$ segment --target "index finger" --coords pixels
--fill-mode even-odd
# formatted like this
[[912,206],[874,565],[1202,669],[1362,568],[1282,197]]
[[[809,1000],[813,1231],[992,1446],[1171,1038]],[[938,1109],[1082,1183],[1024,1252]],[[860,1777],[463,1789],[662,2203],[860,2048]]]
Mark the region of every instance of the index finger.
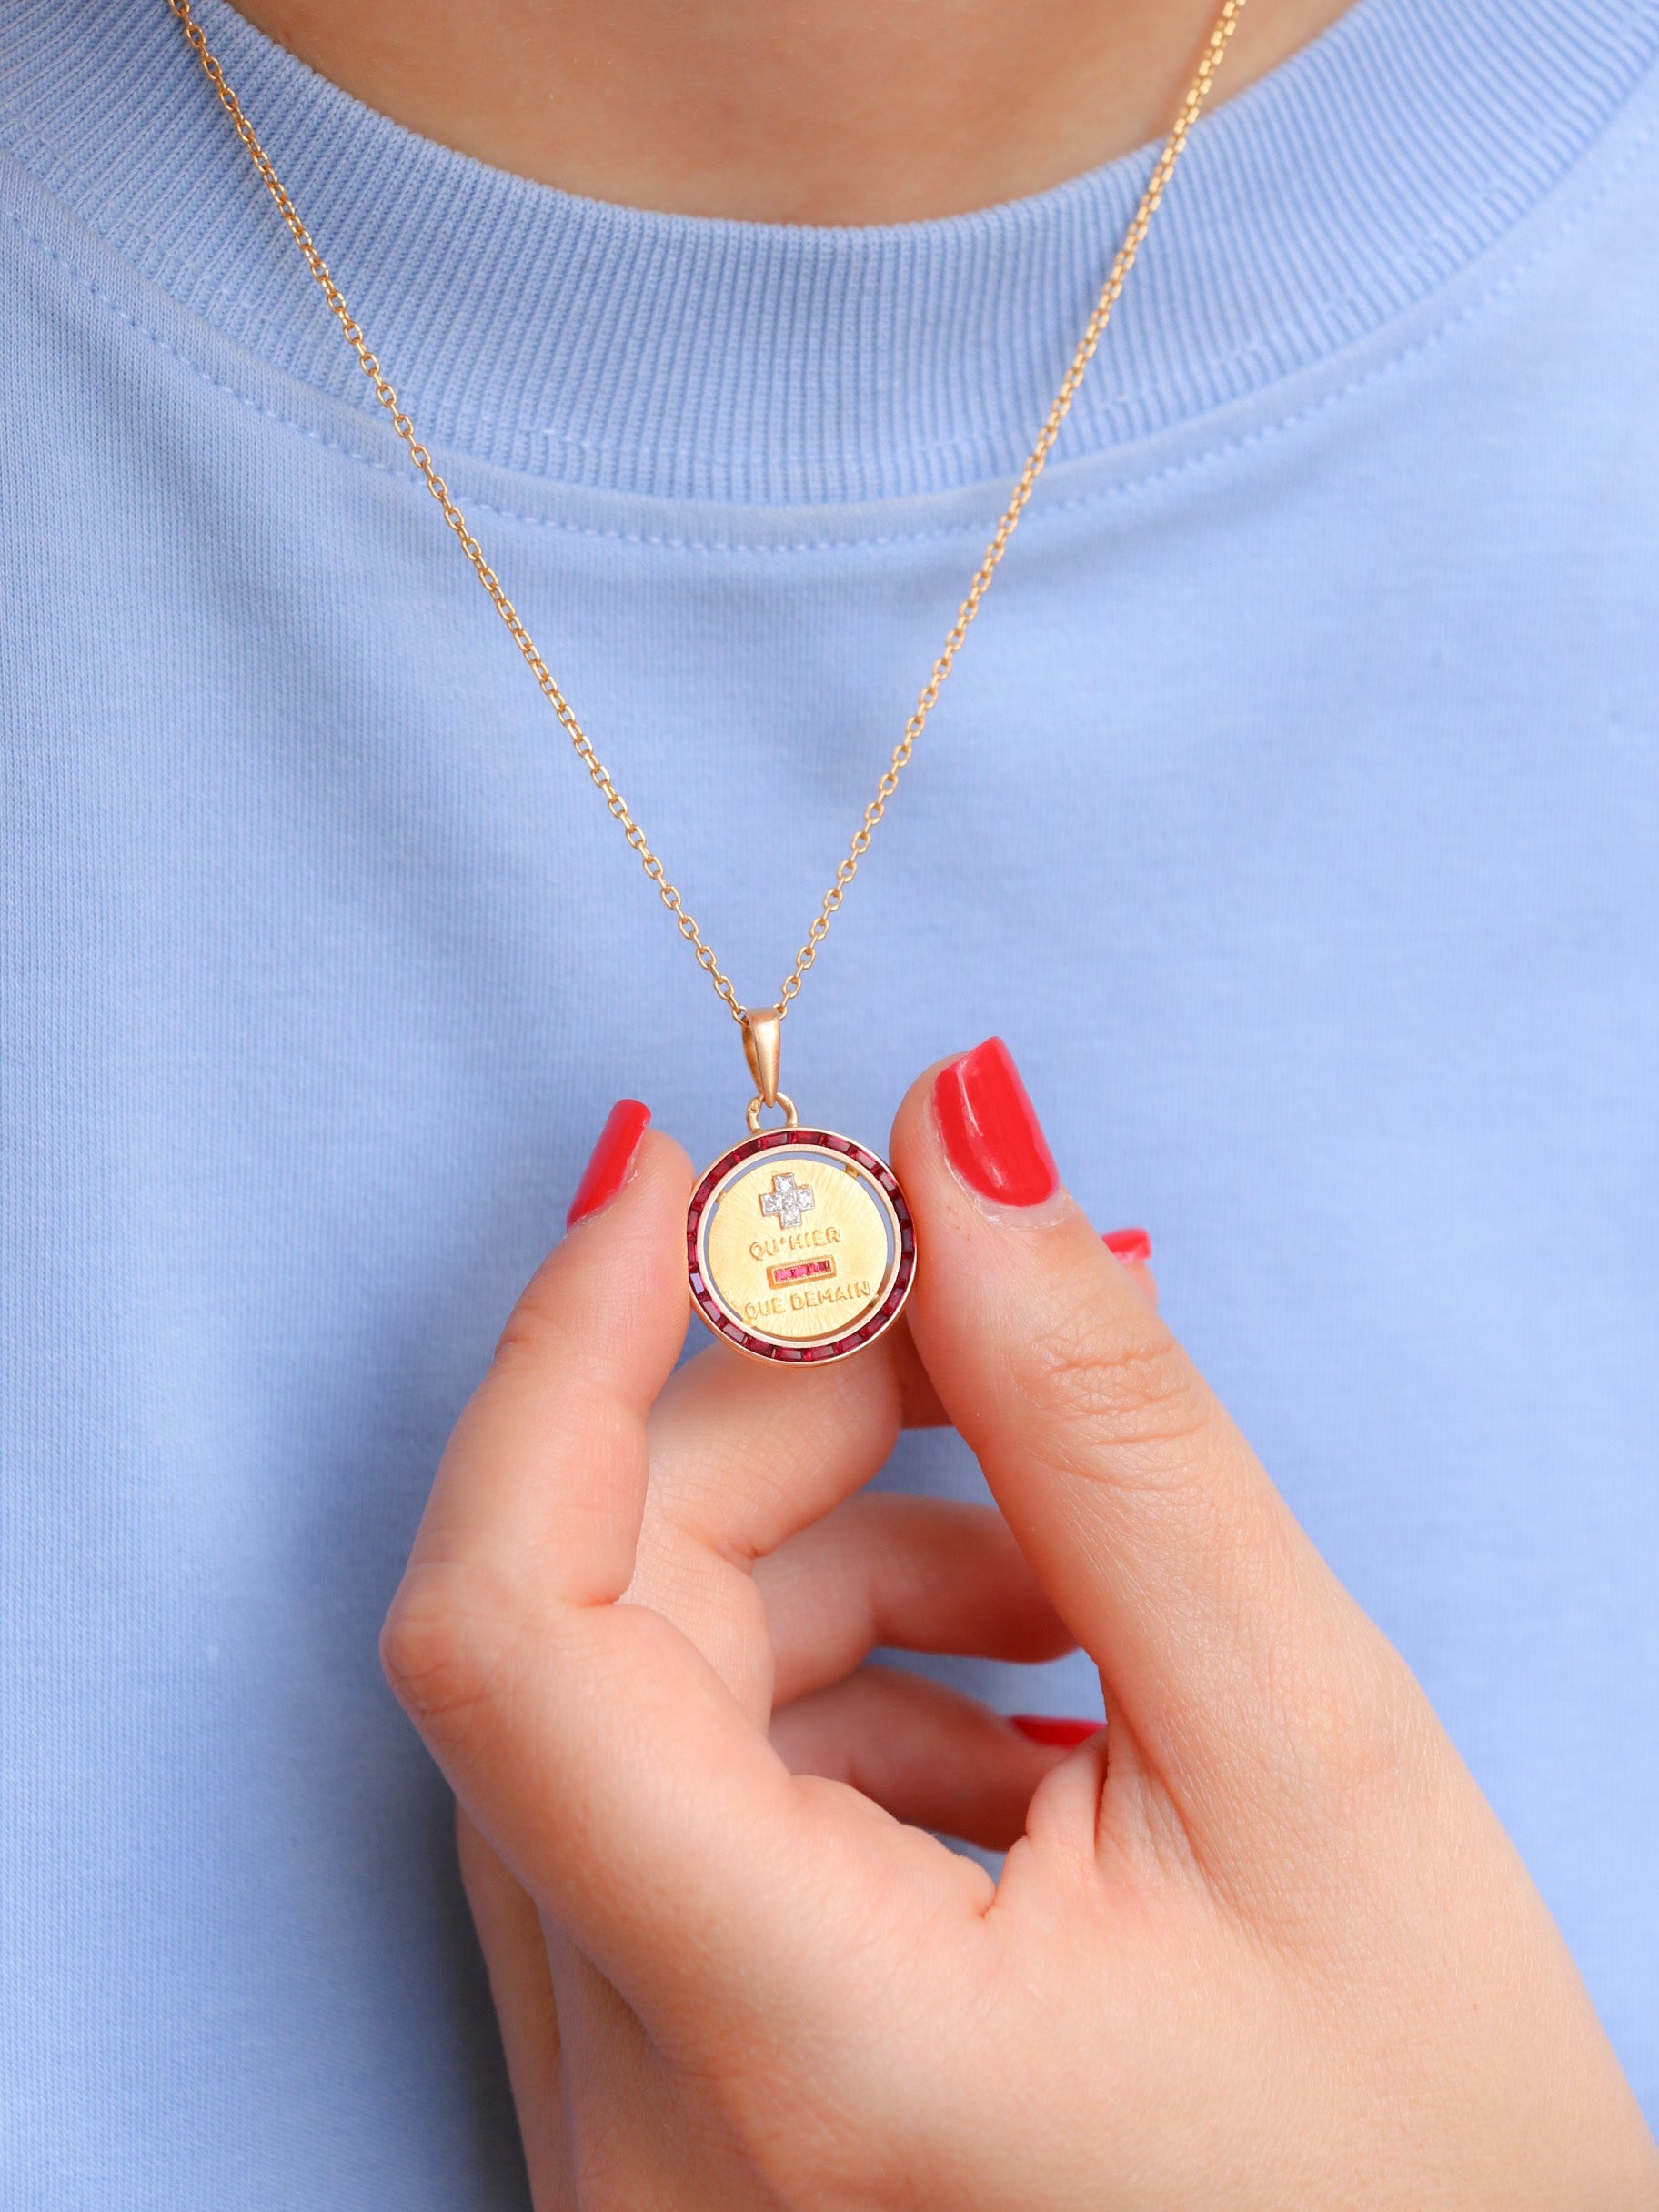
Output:
[[[743,2006],[799,2001],[810,1980],[796,1921],[808,1864],[836,1849],[837,1822],[824,1819],[825,1800],[795,1779],[691,1643],[648,1605],[618,1604],[631,1577],[648,1480],[647,1413],[674,1362],[689,1314],[682,1257],[689,1168],[677,1146],[648,1135],[631,1178],[602,1213],[570,1234],[539,1271],[506,1329],[495,1361],[447,1449],[410,1564],[384,1630],[383,1656],[392,1684],[472,1819],[521,1882],[636,2008],[655,2020],[699,2018],[724,1985]],[[833,1951],[847,1931],[820,1930]]]
[[788,1784],[781,1765],[689,1644],[648,1608],[617,1604],[631,1576],[648,1479],[646,1418],[682,1343],[689,1312],[680,1257],[690,1168],[677,1145],[648,1132],[628,1181],[602,1214],[575,1229],[544,1262],[508,1320],[491,1365],[446,1450],[407,1572],[382,1633],[382,1656],[392,1685],[470,1815],[518,1875],[608,1971],[636,1947],[638,1900],[675,1898],[676,1912],[696,1912],[698,1890],[718,1890],[719,1912],[730,1911],[717,1836]]
[[471,1575],[497,1577],[504,1596],[530,1578],[543,1595],[582,1606],[611,1603],[627,1586],[643,1506],[647,1463],[645,1421],[683,1344],[689,1317],[682,1276],[673,1264],[690,1175],[681,1149],[658,1131],[644,1132],[628,1180],[604,1212],[575,1228],[550,1253],[518,1299],[498,1342],[490,1369],[467,1405],[444,1453],[413,1548],[405,1586],[442,1564],[464,1563]]

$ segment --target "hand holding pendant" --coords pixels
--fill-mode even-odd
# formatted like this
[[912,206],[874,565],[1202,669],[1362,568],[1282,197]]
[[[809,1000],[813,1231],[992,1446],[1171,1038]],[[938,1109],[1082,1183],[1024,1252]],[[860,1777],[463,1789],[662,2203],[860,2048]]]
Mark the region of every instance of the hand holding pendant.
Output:
[[[684,1331],[684,1156],[648,1134],[627,1181],[537,1276],[451,1443],[384,1641],[388,1673],[462,1803],[464,1862],[501,2016],[538,2207],[950,2206],[953,2212],[1378,2206],[1650,2207],[1659,2203],[1659,2158],[1543,1904],[1403,1662],[1338,1585],[1141,1291],[1064,1193],[1011,1062],[993,1043],[921,1079],[900,1110],[892,1144],[923,1255],[904,1331],[836,1370],[772,1372],[718,1349],[669,1380]],[[917,1645],[1035,1657],[1080,1641],[1099,1666],[1111,1724],[1074,1752],[1031,1743],[965,1702],[850,1667],[897,1629]],[[852,1494],[890,1448],[908,1395],[912,1412],[940,1407],[978,1454],[1003,1518]],[[1012,1843],[1000,1884],[908,1821]]]

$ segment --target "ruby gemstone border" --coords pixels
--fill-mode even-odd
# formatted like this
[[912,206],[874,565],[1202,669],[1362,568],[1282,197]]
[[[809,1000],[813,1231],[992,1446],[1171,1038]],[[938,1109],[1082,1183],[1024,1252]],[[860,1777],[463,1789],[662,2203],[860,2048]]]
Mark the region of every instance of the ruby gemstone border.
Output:
[[[798,1129],[768,1131],[731,1148],[710,1166],[695,1190],[687,1215],[688,1274],[692,1302],[713,1332],[749,1355],[789,1364],[827,1363],[852,1353],[880,1336],[897,1317],[909,1294],[917,1264],[913,1219],[899,1182],[884,1161],[850,1139],[828,1131]],[[804,1143],[847,1155],[882,1190],[892,1208],[900,1231],[900,1254],[891,1286],[880,1307],[849,1333],[814,1344],[783,1346],[755,1335],[737,1324],[713,1297],[701,1274],[698,1248],[702,1218],[716,1188],[741,1162],[760,1151]]]

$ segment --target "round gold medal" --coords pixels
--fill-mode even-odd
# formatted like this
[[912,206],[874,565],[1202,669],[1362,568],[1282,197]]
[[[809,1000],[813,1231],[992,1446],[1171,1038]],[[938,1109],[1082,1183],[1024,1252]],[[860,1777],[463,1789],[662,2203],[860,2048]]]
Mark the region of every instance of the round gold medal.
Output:
[[692,1302],[711,1330],[749,1355],[789,1363],[822,1362],[843,1357],[866,1346],[893,1323],[909,1295],[917,1262],[912,1219],[897,1180],[884,1161],[852,1141],[832,1131],[793,1127],[759,1133],[720,1155],[699,1182],[687,1215],[688,1267]]

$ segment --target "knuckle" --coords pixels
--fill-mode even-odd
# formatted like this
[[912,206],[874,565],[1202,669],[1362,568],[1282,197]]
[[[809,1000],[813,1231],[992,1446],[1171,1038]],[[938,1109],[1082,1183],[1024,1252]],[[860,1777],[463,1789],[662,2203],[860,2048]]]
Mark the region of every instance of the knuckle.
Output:
[[518,1300],[500,1332],[495,1349],[493,1365],[499,1370],[525,1364],[542,1369],[564,1349],[565,1332],[555,1311],[538,1294],[538,1285],[534,1282]]
[[1022,1383],[1053,1426],[1060,1449],[1086,1457],[1101,1449],[1153,1448],[1159,1463],[1167,1463],[1166,1447],[1189,1442],[1206,1429],[1212,1417],[1208,1393],[1183,1351],[1153,1315],[1122,1318],[1074,1308],[1047,1319],[1028,1342]]
[[504,1593],[470,1568],[445,1565],[411,1569],[397,1594],[382,1629],[379,1646],[382,1667],[398,1701],[423,1733],[449,1734],[478,1714],[491,1697],[507,1639],[504,1630],[508,1609]]

